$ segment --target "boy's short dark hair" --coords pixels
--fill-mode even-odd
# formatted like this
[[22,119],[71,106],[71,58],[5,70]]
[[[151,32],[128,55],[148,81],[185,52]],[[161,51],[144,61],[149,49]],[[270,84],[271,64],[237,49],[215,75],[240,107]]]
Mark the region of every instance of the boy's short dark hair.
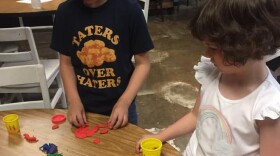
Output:
[[203,0],[196,13],[191,21],[189,26],[194,37],[195,37],[201,40],[206,40],[217,43],[223,51],[225,61],[234,65],[241,64],[245,64],[249,58],[256,59],[262,59],[264,55],[276,53],[276,48],[280,46],[280,0]]

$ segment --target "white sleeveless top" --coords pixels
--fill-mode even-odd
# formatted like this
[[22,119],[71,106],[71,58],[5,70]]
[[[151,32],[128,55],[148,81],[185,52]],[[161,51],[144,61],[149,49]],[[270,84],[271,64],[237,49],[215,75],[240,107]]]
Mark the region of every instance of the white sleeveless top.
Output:
[[209,58],[202,57],[200,62],[194,68],[196,72],[195,76],[197,80],[201,85],[201,98],[200,111],[196,128],[184,152],[184,156],[255,156],[259,155],[259,139],[258,128],[256,124],[256,120],[262,120],[266,117],[273,119],[279,118],[280,114],[280,86],[270,73],[264,82],[255,90],[244,98],[237,100],[230,100],[223,97],[219,91],[218,87],[220,74],[211,62]]

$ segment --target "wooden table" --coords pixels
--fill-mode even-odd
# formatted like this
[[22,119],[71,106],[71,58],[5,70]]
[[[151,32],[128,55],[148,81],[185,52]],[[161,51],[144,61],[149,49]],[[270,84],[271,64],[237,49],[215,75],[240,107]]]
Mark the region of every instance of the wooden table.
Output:
[[[1,23],[2,22],[10,22],[6,20],[10,18],[18,18],[20,27],[21,26],[24,26],[23,18],[25,17],[36,16],[52,16],[53,20],[54,19],[54,15],[60,3],[64,2],[66,0],[52,0],[41,4],[41,9],[33,9],[30,3],[22,3],[16,2],[19,0],[0,0],[0,16],[2,19]],[[49,26],[33,26],[30,28],[35,29],[51,29],[52,27],[52,25],[47,25]]]
[[[59,125],[59,128],[52,130],[52,126],[51,117],[56,114],[66,114],[66,110],[58,109],[51,110],[45,109],[36,110],[26,110],[8,111],[0,112],[1,121],[4,115],[13,113],[19,115],[20,133],[18,134],[11,134],[9,135],[2,120],[0,123],[0,156],[43,156],[47,155],[38,149],[45,143],[53,143],[58,146],[58,153],[61,153],[65,156],[133,156],[142,154],[135,154],[135,142],[144,134],[148,134],[149,132],[137,126],[130,124],[123,128],[115,130],[111,130],[106,134],[95,133],[94,136],[83,139],[79,139],[74,136],[74,132],[76,128],[71,126],[67,121]],[[107,122],[108,118],[109,117],[97,114],[89,113],[87,115],[90,128],[91,127],[97,124],[103,124]],[[164,143],[162,151],[162,156],[177,156],[181,155],[180,153],[167,143]],[[23,136],[24,133],[28,133],[32,136],[34,135],[39,141],[35,143],[30,143],[25,140]],[[98,138],[102,141],[98,144],[93,143],[94,138]]]
[[58,5],[62,2],[66,1],[64,0],[54,0],[47,2],[42,3],[42,5],[41,9],[33,9],[31,5],[32,4],[24,3],[20,3],[16,2],[19,0],[0,0],[0,14],[6,14],[10,16],[13,15],[19,15],[21,16],[26,14],[41,13],[47,14],[45,13],[53,14],[57,9]]

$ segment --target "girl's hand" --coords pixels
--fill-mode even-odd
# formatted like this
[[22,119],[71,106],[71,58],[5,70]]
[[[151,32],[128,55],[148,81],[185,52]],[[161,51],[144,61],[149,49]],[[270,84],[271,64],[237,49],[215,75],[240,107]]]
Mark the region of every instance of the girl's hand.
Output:
[[144,135],[136,142],[136,146],[135,149],[136,153],[138,153],[142,152],[141,145],[140,145],[142,141],[143,140],[147,138],[154,138],[158,139],[162,141],[159,135],[160,134],[147,134],[149,135]]
[[86,117],[83,105],[81,104],[76,103],[74,104],[70,104],[68,107],[68,113],[67,111],[68,120],[71,124],[77,127],[82,127],[87,123],[86,118]]

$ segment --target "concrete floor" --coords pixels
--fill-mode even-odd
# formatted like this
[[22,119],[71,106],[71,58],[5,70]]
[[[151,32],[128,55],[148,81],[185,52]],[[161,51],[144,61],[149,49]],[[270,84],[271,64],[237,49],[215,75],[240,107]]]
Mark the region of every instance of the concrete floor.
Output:
[[[148,23],[148,27],[151,35],[154,42],[155,48],[150,52],[150,56],[152,63],[150,74],[144,85],[140,91],[137,98],[139,119],[139,126],[151,131],[158,131],[165,128],[190,111],[193,107],[197,91],[198,84],[194,78],[194,74],[193,67],[197,62],[204,49],[200,41],[193,39],[187,27],[188,22],[195,8],[191,6],[187,6],[182,4],[178,12],[175,11],[173,14],[164,14],[164,22],[162,22],[160,16],[155,15],[149,16]],[[45,58],[55,57],[56,53],[49,49],[49,44],[51,37],[51,31],[39,31],[34,31],[34,35],[40,57]],[[171,141],[176,146],[178,150],[184,150],[190,135],[187,135]]]

